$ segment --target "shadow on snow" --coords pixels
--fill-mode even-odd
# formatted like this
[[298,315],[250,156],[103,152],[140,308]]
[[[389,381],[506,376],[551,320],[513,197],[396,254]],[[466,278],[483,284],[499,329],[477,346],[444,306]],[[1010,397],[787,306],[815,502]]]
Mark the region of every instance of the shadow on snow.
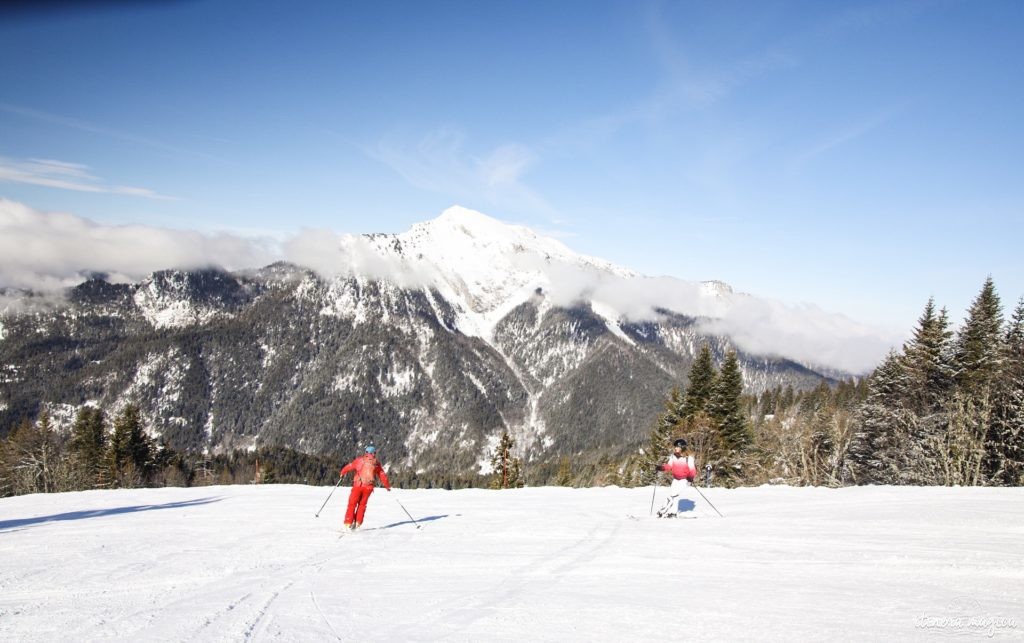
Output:
[[77,511],[30,518],[0,521],[0,532],[15,528],[51,522],[79,520],[107,516],[164,509],[170,509],[204,505],[220,501],[220,498],[211,497],[193,500],[147,505],[140,505],[102,509]]
[[446,514],[444,515],[439,515],[426,517],[418,519],[415,522],[411,520],[407,520],[378,527],[363,529],[360,531],[367,531],[384,530],[406,525],[428,522],[446,518],[450,515]]

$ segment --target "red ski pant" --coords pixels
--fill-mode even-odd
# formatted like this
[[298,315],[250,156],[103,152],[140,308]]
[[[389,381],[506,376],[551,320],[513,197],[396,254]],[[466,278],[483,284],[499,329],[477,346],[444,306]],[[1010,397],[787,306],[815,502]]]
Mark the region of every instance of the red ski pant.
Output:
[[364,485],[356,485],[352,487],[349,497],[344,522],[347,526],[354,521],[358,524],[362,524],[365,513],[368,500],[374,489],[374,486]]

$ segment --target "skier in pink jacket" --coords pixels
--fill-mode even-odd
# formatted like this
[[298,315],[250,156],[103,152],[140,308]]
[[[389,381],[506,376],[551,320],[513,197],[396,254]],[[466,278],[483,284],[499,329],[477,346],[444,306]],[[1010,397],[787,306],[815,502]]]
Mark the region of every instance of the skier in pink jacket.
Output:
[[657,513],[658,517],[675,517],[679,510],[681,499],[689,499],[691,508],[696,504],[690,496],[690,489],[697,473],[693,455],[686,450],[687,442],[683,439],[677,439],[674,444],[673,452],[665,464],[656,465],[656,471],[670,473],[673,478],[665,504]]

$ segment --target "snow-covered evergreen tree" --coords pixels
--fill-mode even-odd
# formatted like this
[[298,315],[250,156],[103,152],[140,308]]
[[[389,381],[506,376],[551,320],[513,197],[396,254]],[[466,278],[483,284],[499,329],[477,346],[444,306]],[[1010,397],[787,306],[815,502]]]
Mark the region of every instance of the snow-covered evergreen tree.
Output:
[[950,395],[954,379],[954,368],[952,362],[952,332],[949,328],[948,315],[945,309],[936,314],[934,300],[930,297],[911,339],[904,347],[904,360],[907,378],[906,385],[910,406],[917,414],[926,415],[940,411]]
[[746,451],[753,441],[753,434],[746,406],[742,398],[743,380],[735,351],[729,351],[720,371],[715,379],[714,387],[705,409],[687,422],[692,446],[702,464],[711,464],[717,478],[722,481],[735,481],[743,477],[743,468],[747,464]]
[[983,395],[992,385],[998,376],[1004,355],[1003,342],[1003,315],[1000,299],[995,290],[993,279],[989,277],[969,309],[967,318],[957,340],[955,359],[957,384],[962,392],[971,395]]
[[870,378],[868,399],[857,411],[854,430],[846,460],[846,481],[856,484],[892,484],[901,482],[905,474],[903,465],[909,437],[915,430],[914,416],[904,407],[903,394],[906,381],[906,371],[902,355],[892,350]]
[[716,423],[721,444],[726,455],[731,456],[745,449],[752,441],[751,426],[742,400],[743,380],[736,352],[731,350],[727,354],[707,405],[708,414]]
[[524,486],[521,471],[521,462],[519,458],[514,457],[515,442],[506,430],[504,431],[491,459],[492,475],[490,486],[493,489],[519,488]]
[[86,488],[105,486],[106,476],[106,448],[107,442],[105,418],[102,409],[85,406],[80,409],[73,427],[71,440],[69,446],[77,461],[77,467],[84,479],[83,483]]
[[1019,302],[1007,327],[1005,335],[1002,369],[995,388],[994,408],[986,439],[986,474],[991,483],[1006,485],[1024,485],[1024,297]]
[[945,484],[952,485],[974,486],[984,483],[984,466],[987,458],[986,445],[986,435],[992,413],[992,397],[986,389],[979,393],[956,392],[950,408],[949,426],[945,443],[946,450],[941,463],[945,471]]
[[710,346],[705,343],[691,366],[689,374],[685,397],[681,409],[681,415],[690,420],[704,411],[714,392],[716,384],[717,374],[712,358]]
[[930,297],[912,337],[903,348],[902,360],[904,372],[898,383],[898,397],[904,413],[910,414],[904,418],[909,435],[905,445],[904,463],[901,467],[901,481],[914,484],[943,484],[946,478],[944,460],[947,456],[946,439],[949,428],[949,406],[954,387],[954,377],[952,332],[949,328],[948,315],[944,308],[936,315],[934,300]]
[[144,481],[148,471],[152,448],[151,441],[143,430],[139,407],[133,404],[128,404],[113,422],[113,433],[111,437],[107,455],[109,468],[113,479],[119,487],[131,487],[140,486]]

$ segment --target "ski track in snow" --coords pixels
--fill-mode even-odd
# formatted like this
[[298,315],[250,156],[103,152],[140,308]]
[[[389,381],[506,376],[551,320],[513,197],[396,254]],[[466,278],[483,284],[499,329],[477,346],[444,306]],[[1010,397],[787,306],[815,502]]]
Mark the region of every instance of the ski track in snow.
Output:
[[338,538],[346,493],[336,493],[318,520],[313,514],[331,488],[270,485],[81,492],[0,499],[0,641],[195,640],[199,641],[590,640],[643,640],[682,628],[687,638],[716,640],[891,639],[1024,639],[1024,490],[871,487],[839,490],[774,487],[705,491],[726,516],[672,521],[647,519],[651,489],[396,490],[394,494],[424,526],[418,531],[394,500],[381,492],[372,496],[364,530]]

